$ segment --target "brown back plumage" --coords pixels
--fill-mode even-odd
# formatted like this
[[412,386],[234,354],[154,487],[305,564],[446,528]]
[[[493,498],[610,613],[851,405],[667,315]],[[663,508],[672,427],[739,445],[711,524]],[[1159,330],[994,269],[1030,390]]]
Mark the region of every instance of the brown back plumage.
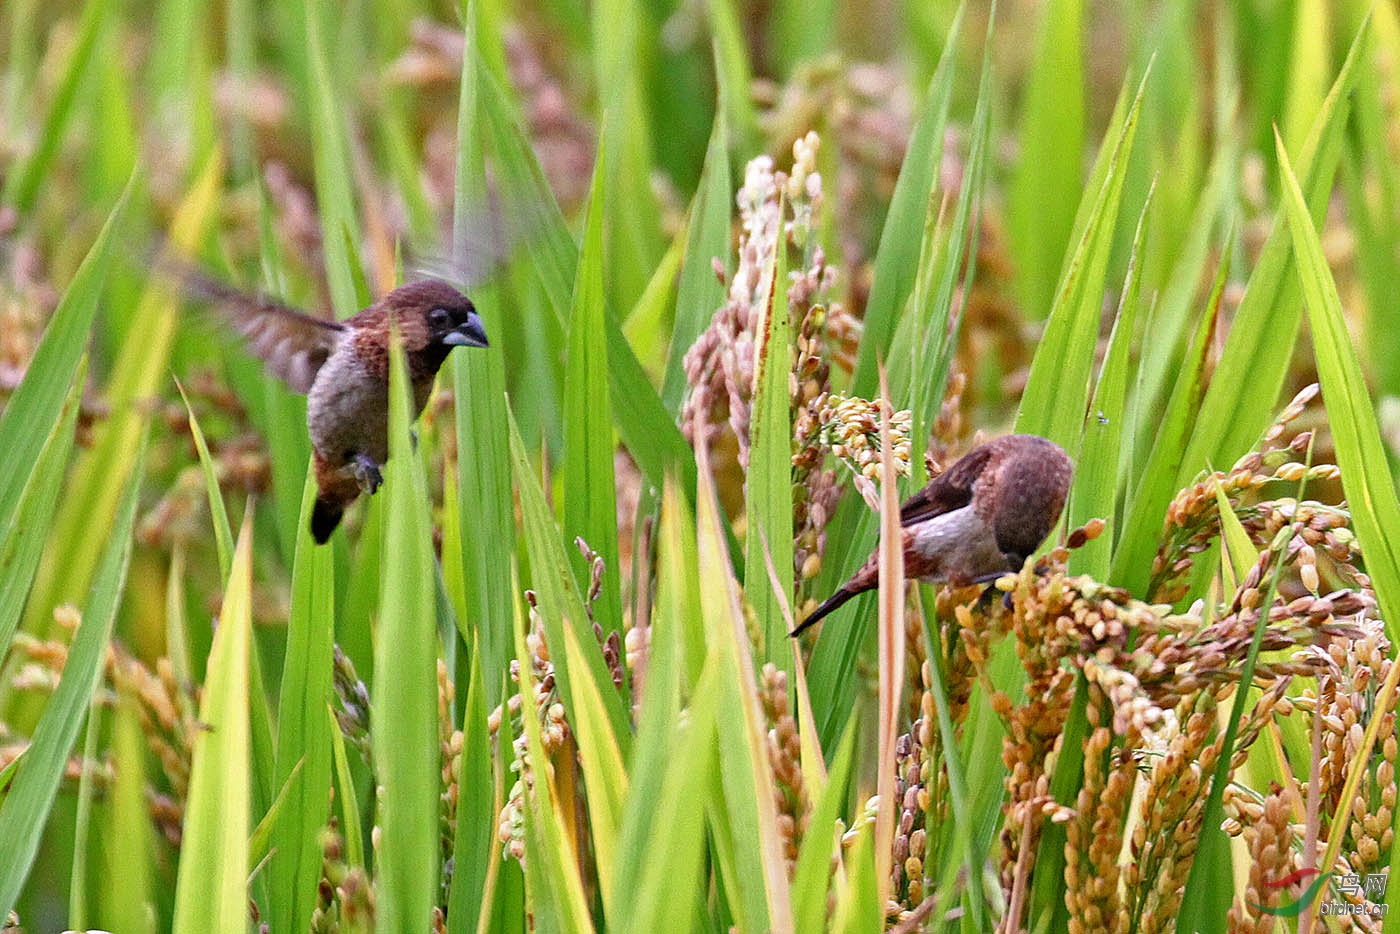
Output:
[[[994,439],[972,450],[907,500],[901,508],[901,525],[905,530],[973,504],[975,514],[992,529],[997,550],[1007,558],[1007,567],[1018,567],[1040,545],[1058,521],[1068,493],[1073,464],[1061,447],[1044,438],[1032,435],[1010,435]],[[857,595],[878,586],[878,563],[875,554],[839,589],[791,633],[795,636]],[[905,554],[907,567],[912,556]]]

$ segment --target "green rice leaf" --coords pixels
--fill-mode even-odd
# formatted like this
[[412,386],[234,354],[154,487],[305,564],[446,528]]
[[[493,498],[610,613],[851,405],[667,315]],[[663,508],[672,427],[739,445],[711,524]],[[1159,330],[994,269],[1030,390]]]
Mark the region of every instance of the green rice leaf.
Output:
[[[527,904],[540,930],[582,934],[595,929],[588,908],[577,857],[570,844],[569,824],[560,801],[559,773],[546,767],[537,772],[532,793],[527,797],[525,810],[526,848],[533,857],[525,864]],[[514,630],[522,696],[535,697],[535,682],[532,667],[532,654],[526,644],[523,628],[516,626]],[[544,749],[539,717],[523,716],[527,750],[532,763],[545,763],[549,761]]]
[[[562,539],[539,483],[533,473],[519,433],[512,421],[511,446],[524,535],[532,572],[531,582],[548,645],[552,648],[557,682],[565,710],[576,709],[575,679],[590,679],[605,705],[614,742],[626,751],[630,746],[631,731],[621,694],[611,686],[611,677],[584,607],[582,596],[563,549]],[[572,627],[578,636],[583,663],[580,668],[563,651],[566,644],[564,626]]]
[[1392,123],[1386,104],[1393,86],[1384,63],[1400,56],[1400,11],[1385,3],[1367,9],[1365,19],[1373,40],[1364,45],[1350,115],[1357,144],[1347,147],[1342,175],[1347,217],[1354,229],[1359,280],[1366,291],[1365,336],[1360,349],[1380,395],[1400,395],[1400,354],[1396,353],[1395,335],[1400,333],[1400,306],[1390,300],[1394,282],[1394,257],[1400,254],[1400,169],[1393,155],[1396,150],[1391,134]]
[[1150,191],[1135,233],[1124,289],[1084,426],[1084,431],[1077,458],[1068,512],[1068,528],[1075,529],[1093,518],[1106,518],[1109,524],[1107,531],[1071,554],[1069,568],[1072,573],[1086,573],[1098,580],[1107,580],[1113,541],[1119,530],[1117,485],[1124,434],[1124,415],[1128,384],[1129,349],[1135,330],[1141,282],[1141,270],[1152,199]]
[[249,839],[249,867],[250,879],[259,875],[270,860],[273,833],[283,817],[284,809],[289,801],[299,792],[303,777],[302,761],[298,761],[294,766],[264,815],[253,829]]
[[191,436],[195,444],[205,482],[207,496],[210,508],[221,571],[226,578],[231,568],[234,544],[230,521],[219,485],[216,466],[212,458],[203,432],[194,413],[184,388],[177,379],[176,385],[185,404]]
[[1108,261],[1112,247],[1121,196],[1148,76],[1144,76],[1116,136],[1104,142],[1103,181],[1083,226],[1083,233],[1061,278],[1041,341],[1036,351],[1014,425],[1017,432],[1041,435],[1069,448],[1076,447],[1082,432],[1083,416],[1089,400],[1089,388]]
[[1400,508],[1375,414],[1356,353],[1343,317],[1341,301],[1305,200],[1280,138],[1277,151],[1283,188],[1283,205],[1287,216],[1314,347],[1319,378],[1333,436],[1337,462],[1355,530],[1386,624],[1387,634],[1394,644],[1400,637]]
[[[787,634],[792,625],[780,610],[781,603],[791,600],[794,553],[792,530],[792,436],[790,386],[792,362],[786,268],[780,250],[771,267],[761,271],[768,284],[766,310],[757,325],[754,355],[754,396],[751,414],[751,438],[748,468],[745,475],[746,511],[745,561],[746,569],[744,594],[763,634],[761,658],[785,667],[791,657]],[[762,570],[769,558],[777,578],[776,585]]]
[[[87,929],[90,925],[91,912],[89,906],[88,878],[93,809],[97,790],[98,739],[104,732],[104,705],[99,698],[88,707],[77,796],[74,821],[72,870],[70,878],[68,921],[75,929]],[[5,783],[0,776],[0,787]]]
[[410,435],[413,399],[400,342],[395,334],[390,355],[390,457],[387,475],[378,632],[375,647],[375,673],[371,725],[376,781],[380,787],[378,824],[381,832],[376,849],[377,923],[389,930],[410,930],[427,924],[438,894],[438,858],[424,860],[424,854],[437,853],[440,847],[438,822],[440,770],[437,670],[438,646],[434,589],[435,567],[423,449],[416,450]]
[[[1053,929],[1069,927],[1069,915],[1065,905],[1066,845],[1068,834],[1064,825],[1042,818],[1036,856],[1033,862],[1026,918],[1036,920],[1036,926],[1043,927],[1047,919]],[[1089,690],[1088,682],[1082,670],[1075,674],[1074,690],[1050,781],[1050,796],[1056,802],[1068,807],[1075,807],[1078,802],[1078,792],[1084,781],[1084,744],[1092,726],[1086,718]]]
[[1291,56],[1286,73],[1287,87],[1284,96],[1284,109],[1281,130],[1284,138],[1295,150],[1302,144],[1325,96],[1331,67],[1329,60],[1332,38],[1330,5],[1323,0],[1299,0],[1293,12]]
[[272,834],[273,855],[267,871],[271,899],[268,908],[269,924],[298,931],[308,926],[316,903],[316,885],[324,858],[320,834],[327,821],[327,793],[332,781],[332,745],[324,710],[331,700],[335,611],[333,549],[315,546],[309,535],[310,514],[317,492],[314,476],[308,471],[298,528],[302,529],[292,573],[292,593],[280,696],[274,783],[286,789],[297,770],[300,774]]
[[[689,715],[681,721],[682,695],[701,692],[700,679],[709,673],[709,685],[718,682],[715,667],[705,668],[706,647],[699,621],[691,610],[699,604],[693,517],[673,479],[663,491],[658,535],[657,596],[651,619],[648,656],[640,703],[638,734],[628,771],[629,787],[622,815],[614,889],[623,902],[617,916],[633,919],[623,925],[647,930],[641,919],[667,907],[671,901],[652,889],[653,884],[664,886],[670,872],[689,872],[687,838],[670,833],[676,823],[684,824],[698,817],[702,822],[697,842],[703,838],[704,805],[716,763],[708,751],[713,748],[713,713],[703,696],[692,697]],[[670,867],[668,874],[657,874],[658,861]],[[669,845],[657,849],[652,841],[665,838]],[[670,798],[682,788],[686,790],[679,799]]]
[[720,834],[730,869],[731,900],[740,928],[788,930],[791,925],[791,904],[779,842],[776,810],[770,785],[771,768],[763,739],[762,716],[738,585],[733,576],[713,488],[705,446],[697,448],[702,480],[697,491],[697,547],[701,600],[700,612],[714,652],[721,653],[727,701],[718,711],[717,732],[722,803],[712,813],[712,828]]
[[[1291,273],[1295,260],[1284,208],[1280,208],[1258,261],[1249,278],[1196,421],[1195,428],[1176,479],[1181,488],[1209,463],[1225,470],[1254,445],[1273,418],[1288,371],[1302,314],[1298,281]],[[1326,208],[1345,137],[1351,98],[1359,73],[1366,31],[1363,24],[1296,160],[1311,216],[1319,223]]]
[[[902,325],[912,326],[909,357],[896,353],[889,362],[889,377],[895,404],[906,399],[911,412],[909,489],[917,489],[927,477],[924,468],[925,440],[942,404],[961,329],[963,303],[954,318],[954,295],[970,294],[976,273],[977,245],[980,235],[980,204],[983,196],[991,115],[991,55],[986,54],[983,61],[963,180],[953,218],[939,251],[933,248],[935,199],[930,200],[918,275]],[[989,48],[995,25],[995,5],[986,32]],[[908,375],[899,373],[899,363],[909,359]]]
[[[1230,842],[1221,826],[1224,816],[1221,804],[1225,787],[1230,778],[1229,772],[1239,730],[1245,719],[1245,711],[1249,690],[1235,690],[1221,746],[1224,751],[1217,759],[1201,823],[1199,847],[1191,865],[1178,916],[1178,923],[1190,930],[1225,931],[1224,921],[1231,892],[1217,883],[1220,878],[1228,878],[1232,871]],[[1239,683],[1251,685],[1268,621],[1268,614],[1260,612],[1249,650],[1240,668]],[[1281,546],[1272,568],[1268,573],[1269,583],[1261,607],[1272,607],[1276,600],[1285,551]],[[1286,526],[1279,531],[1279,539],[1295,534],[1292,527]]]
[[21,380],[0,411],[0,450],[5,451],[6,469],[0,473],[0,529],[8,527],[22,488],[30,481],[41,452],[66,405],[88,341],[111,256],[113,238],[127,211],[132,185],[128,184],[59,302]]
[[[151,413],[149,402],[167,377],[168,359],[178,320],[175,298],[166,282],[154,278],[148,282],[133,315],[142,327],[128,329],[118,349],[105,395],[111,411],[108,418],[96,427],[91,448],[83,451],[76,460],[50,531],[50,547],[63,559],[41,563],[29,604],[25,625],[26,631],[43,632],[49,630],[52,607],[62,602],[80,600],[90,584],[106,539],[89,531],[94,528],[111,528],[124,484],[136,460],[136,451]],[[201,240],[216,203],[222,168],[217,156],[203,166],[199,177],[177,209],[170,230],[170,245],[188,255]],[[95,280],[88,280],[88,287],[96,289]]]
[[102,0],[88,0],[84,7],[77,29],[76,37],[50,106],[35,136],[37,145],[27,158],[6,172],[5,183],[0,193],[0,200],[13,207],[21,214],[28,214],[46,181],[72,122],[78,92],[90,72],[96,46],[109,22],[108,12],[114,5]]
[[[1120,485],[1125,477],[1130,486],[1138,481],[1137,469],[1145,459],[1154,435],[1155,414],[1165,402],[1189,340],[1192,322],[1199,311],[1201,282],[1212,259],[1212,253],[1232,222],[1237,193],[1240,158],[1236,142],[1227,137],[1220,139],[1205,178],[1195,198],[1181,235],[1172,241],[1173,263],[1169,274],[1153,301],[1140,341],[1140,356],[1131,403],[1125,414],[1131,422],[1124,427],[1129,445],[1120,464]],[[1168,173],[1163,173],[1153,187],[1163,208],[1155,213],[1153,241],[1172,235],[1156,219],[1170,214],[1171,206],[1164,198]],[[1155,256],[1148,254],[1140,271],[1150,277]],[[1132,425],[1131,418],[1141,413],[1140,424]],[[1276,335],[1270,338],[1272,344],[1280,344]],[[1196,430],[1206,430],[1203,419]],[[1229,366],[1229,357],[1223,357],[1221,363]],[[1232,397],[1232,409],[1238,397]]]
[[[617,874],[619,836],[628,784],[628,776],[619,746],[611,729],[601,690],[612,690],[612,684],[600,685],[586,677],[575,680],[574,705],[569,712],[577,734],[579,753],[589,806],[589,827],[599,874],[604,911],[610,915],[622,898],[612,883]],[[575,670],[582,670],[586,664],[577,632],[572,628],[564,628],[566,652]]]
[[325,17],[329,12],[328,5],[318,0],[301,0],[301,16],[303,20],[306,76],[304,80],[309,96],[312,154],[315,165],[316,202],[319,210],[325,255],[325,270],[335,311],[341,319],[352,315],[363,306],[354,280],[360,265],[349,243],[357,225],[352,189],[353,178],[343,117],[337,99],[328,58]]
[[649,19],[640,0],[600,0],[590,5],[592,17],[593,60],[599,93],[601,136],[609,139],[613,157],[605,164],[601,159],[598,168],[606,166],[605,189],[595,182],[595,190],[608,190],[607,202],[593,201],[595,209],[604,213],[608,238],[614,246],[606,270],[607,294],[622,307],[629,307],[640,297],[661,254],[659,211],[650,186],[654,165],[651,119],[643,82],[656,42],[653,31],[644,28]]
[[750,92],[753,76],[744,34],[734,0],[716,0],[706,4],[712,37],[714,64],[718,99],[717,114],[724,114],[740,151],[751,151],[758,136],[757,116]]
[[[570,289],[575,276],[578,251],[526,137],[512,117],[503,92],[494,77],[479,63],[474,78],[479,98],[480,127],[497,159],[492,163],[498,173],[500,210],[513,218],[519,229],[531,235],[526,244],[532,277],[536,277],[554,316],[539,326],[557,329],[562,325],[562,309],[570,307]],[[668,466],[677,470],[687,479],[687,489],[693,489],[694,466],[688,446],[610,311],[603,319],[607,337],[609,385],[615,422],[621,439],[650,483],[660,489]]]
[[101,928],[112,931],[147,932],[157,930],[151,919],[155,912],[154,895],[155,839],[146,794],[147,783],[146,740],[140,721],[139,701],[131,690],[120,692],[112,720],[110,748],[116,770],[115,782],[104,796],[102,816],[105,827],[122,828],[120,833],[102,834],[103,844],[100,848],[102,870],[97,887],[96,922]]
[[328,705],[325,711],[328,721],[328,732],[331,738],[335,778],[335,796],[340,805],[343,819],[340,824],[344,834],[346,864],[351,867],[365,868],[367,864],[365,857],[360,815],[356,810],[356,803],[359,799],[356,791],[353,773],[350,767],[343,736],[333,708]]
[[38,853],[40,842],[70,755],[100,679],[118,608],[124,593],[145,452],[144,432],[135,451],[136,459],[123,487],[112,526],[102,540],[105,546],[81,620],[68,651],[59,683],[44,709],[0,809],[0,840],[5,841],[6,858],[0,861],[0,917],[12,910]]
[[[1064,301],[1056,288],[1062,260],[1071,238],[1083,184],[1081,163],[1085,122],[1084,51],[1082,43],[1084,12],[1083,0],[1053,0],[1045,5],[1034,59],[1026,83],[1019,137],[1019,153],[1008,197],[1008,230],[1021,267],[1022,303],[1032,317]],[[1110,239],[1114,210],[1107,215]],[[1097,295],[1089,278],[1089,291]]]
[[[691,205],[685,254],[677,290],[674,321],[662,392],[663,403],[673,415],[678,412],[686,387],[684,355],[708,325],[715,312],[725,302],[725,291],[715,274],[713,262],[716,258],[728,267],[730,252],[730,214],[732,191],[728,154],[728,129],[724,108],[719,108],[706,153],[700,184]],[[719,0],[710,6],[724,5]]]
[[[457,470],[458,497],[446,505],[457,512],[461,538],[460,590],[464,597],[462,639],[471,644],[474,631],[482,656],[482,672],[504,671],[514,653],[509,631],[514,622],[511,563],[499,556],[514,554],[516,535],[507,414],[505,355],[498,336],[504,333],[507,314],[502,289],[487,285],[474,292],[477,308],[491,339],[491,347],[450,355],[458,443]],[[485,73],[478,39],[477,4],[470,2],[465,13],[465,48],[459,105],[457,187],[454,205],[454,256],[465,252],[470,225],[489,203],[482,127],[482,89],[475,77]],[[487,708],[501,703],[499,680],[488,677],[482,687]],[[452,588],[453,568],[444,566],[444,574]]]
[[470,677],[462,721],[463,739],[457,783],[458,791],[451,886],[448,896],[448,914],[449,932],[475,931],[491,916],[502,860],[496,832],[501,806],[492,767],[492,741],[489,734],[485,701],[485,678],[480,667],[481,653],[475,650],[470,653]]
[[[638,742],[636,772],[655,774],[656,781],[648,786],[634,781],[627,802],[627,817],[638,831],[624,836],[623,858],[629,862],[635,883],[629,884],[629,877],[619,876],[614,886],[615,899],[626,898],[619,928],[641,931],[676,926],[695,928],[703,923],[703,861],[706,840],[705,817],[708,794],[717,770],[715,724],[718,707],[725,702],[723,679],[718,665],[709,665],[701,676],[684,720],[677,723],[673,717],[655,744]],[[667,698],[648,695],[647,703],[664,710],[668,707]],[[646,733],[648,740],[658,734]]]
[[[565,445],[563,462],[564,496],[564,527],[569,538],[581,537],[603,561],[601,589],[593,606],[594,616],[605,633],[622,629],[613,434],[608,378],[608,353],[605,325],[604,187],[608,174],[606,142],[601,139],[590,194],[583,246],[577,266],[571,309],[564,399]],[[578,548],[569,548],[577,581],[589,581],[592,569]]]
[[[251,739],[254,761],[253,776],[254,808],[259,810],[271,804],[272,790],[273,743],[270,711],[267,706],[259,656],[253,651],[249,658],[249,686]],[[218,549],[221,573],[226,578],[231,569],[233,538],[226,507],[219,485],[216,466],[211,457],[201,429],[178,380],[176,384],[185,402],[188,421],[200,460]]]
[[31,585],[40,562],[51,519],[54,514],[74,442],[74,433],[81,404],[86,367],[85,360],[80,363],[64,409],[60,411],[58,420],[49,431],[12,511],[0,523],[0,658],[8,652]]
[[881,234],[852,387],[853,394],[870,397],[878,384],[876,360],[889,358],[891,342],[902,310],[914,284],[920,251],[924,217],[937,180],[943,152],[945,131],[956,68],[957,44],[965,5],[960,5],[941,58],[919,110]]
[[1137,487],[1132,493],[1125,509],[1121,538],[1113,556],[1109,580],[1146,599],[1150,599],[1153,558],[1168,506],[1179,487],[1176,481],[1192,425],[1197,419],[1204,390],[1205,370],[1229,274],[1228,253],[1218,272],[1206,310],[1198,326],[1165,409],[1158,417],[1157,436]]
[[215,635],[198,719],[209,728],[198,733],[194,741],[180,863],[176,885],[173,931],[242,930],[247,916],[251,792],[249,702],[249,658],[251,646],[252,513],[244,517]]
[[839,852],[841,826],[838,821],[847,796],[847,786],[853,771],[855,741],[858,731],[854,718],[846,726],[834,755],[828,780],[814,804],[808,831],[802,841],[792,886],[796,930],[821,930],[825,923],[831,863],[834,854]]

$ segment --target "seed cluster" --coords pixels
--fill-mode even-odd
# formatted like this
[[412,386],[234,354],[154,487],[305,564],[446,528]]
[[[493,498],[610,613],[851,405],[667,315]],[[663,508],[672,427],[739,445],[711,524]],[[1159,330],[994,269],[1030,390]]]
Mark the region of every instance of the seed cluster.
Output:
[[[1179,600],[1188,592],[1190,574],[1197,558],[1218,537],[1220,524],[1217,490],[1223,493],[1253,540],[1261,545],[1283,527],[1305,518],[1305,542],[1345,562],[1354,547],[1354,538],[1348,526],[1349,517],[1344,509],[1286,497],[1266,501],[1262,492],[1281,483],[1293,487],[1335,482],[1341,477],[1335,464],[1304,465],[1293,458],[1307,455],[1312,445],[1312,432],[1303,431],[1287,438],[1287,431],[1319,391],[1315,382],[1299,392],[1265,433],[1260,449],[1245,454],[1229,472],[1206,472],[1175,496],[1167,510],[1162,543],[1154,560],[1148,594],[1163,602]],[[1311,577],[1302,579],[1306,589],[1316,592],[1317,581]]]
[[[1236,899],[1230,910],[1229,918],[1231,929],[1252,934],[1271,934],[1276,930],[1277,916],[1265,909],[1276,909],[1286,900],[1293,900],[1290,891],[1268,884],[1287,877],[1296,867],[1293,847],[1295,835],[1291,819],[1291,804],[1281,785],[1273,781],[1261,803],[1251,802],[1252,806],[1247,809],[1253,819],[1243,833],[1251,855],[1248,884],[1244,901]],[[1240,795],[1231,788],[1226,792],[1238,806]]]
[[[499,736],[506,714],[510,717],[509,725],[513,758],[508,770],[518,775],[500,815],[498,826],[498,837],[505,847],[506,853],[523,864],[525,859],[525,822],[526,794],[533,794],[535,777],[522,718],[525,714],[521,693],[516,693],[489,715],[488,724],[492,736]],[[574,756],[573,735],[558,695],[555,674],[533,592],[526,592],[530,608],[531,630],[526,637],[526,646],[529,653],[534,691],[529,712],[540,721],[542,747],[548,759]],[[511,680],[521,684],[520,662],[514,659],[511,663]]]
[[933,770],[935,746],[942,740],[937,734],[931,667],[925,653],[925,641],[920,613],[906,615],[905,649],[910,669],[919,671],[919,678],[910,680],[907,713],[911,724],[910,731],[897,737],[895,793],[900,807],[893,844],[891,892],[893,903],[887,906],[886,915],[905,923],[913,919],[913,912],[905,906],[919,906],[932,888],[929,876],[936,862],[929,851],[927,828],[946,815],[947,797],[946,772]]
[[585,609],[595,636],[601,646],[605,663],[615,687],[622,688],[626,679],[626,672],[623,666],[622,643],[616,628],[605,633],[602,625],[595,617],[594,606],[602,591],[605,564],[601,556],[590,548],[584,538],[578,537],[574,541],[589,566],[590,581],[585,600]]
[[[826,264],[824,251],[811,240],[812,225],[819,221],[823,194],[821,174],[815,168],[820,139],[811,132],[793,144],[794,165],[790,174],[777,171],[771,158],[763,155],[749,162],[737,199],[741,223],[737,269],[728,282],[728,299],[684,357],[689,392],[680,423],[692,442],[714,445],[726,430],[737,444],[738,465],[747,466],[758,325],[765,319],[770,299],[772,265],[780,248],[793,247],[802,256],[787,284],[789,320],[794,328],[790,393],[794,410],[818,400],[826,388],[829,355],[822,335],[849,330],[851,323],[844,311],[823,299],[835,284],[836,270]],[[724,281],[723,267],[716,259],[716,271]]]
[[[993,694],[993,705],[1008,722],[1004,750],[1008,793],[1001,862],[1004,889],[1013,911],[1018,908],[1047,818],[1065,825],[1066,902],[1072,931],[1171,930],[1197,846],[1212,778],[1224,746],[1219,714],[1230,707],[1262,616],[1261,654],[1252,671],[1260,695],[1247,708],[1231,751],[1230,773],[1241,767],[1253,742],[1277,720],[1321,709],[1323,760],[1317,790],[1324,815],[1341,805],[1341,789],[1371,716],[1382,716],[1382,739],[1368,767],[1362,793],[1351,802],[1342,871],[1367,872],[1388,855],[1395,791],[1394,709],[1372,711],[1376,686],[1391,664],[1369,580],[1359,570],[1346,507],[1284,497],[1260,500],[1256,492],[1266,484],[1336,480],[1336,467],[1280,460],[1278,452],[1305,453],[1306,443],[1279,443],[1281,428],[1267,435],[1272,451],[1246,457],[1232,473],[1210,476],[1178,496],[1166,528],[1192,531],[1175,539],[1177,553],[1195,555],[1220,534],[1216,489],[1221,487],[1259,555],[1227,600],[1209,612],[1201,601],[1182,614],[1166,604],[1144,604],[1116,588],[1064,574],[1064,549],[1000,582],[1010,610],[979,615],[964,605],[954,609],[970,659],[984,679],[991,641],[1008,628],[1028,678],[1023,700]],[[1224,798],[1232,832],[1243,833],[1255,860],[1251,868],[1251,905],[1266,904],[1261,886],[1294,870],[1292,843],[1303,837],[1297,791],[1246,792],[1236,777]],[[1055,801],[1049,784],[1064,750],[1072,701],[1079,690],[1087,691],[1080,788],[1074,802]],[[1169,594],[1191,568],[1163,548],[1157,594]],[[1274,916],[1237,903],[1231,917],[1240,930],[1273,930]],[[1289,692],[1298,679],[1316,679],[1325,699],[1320,706],[1310,689]],[[1098,533],[1092,526],[1070,536],[1071,546]],[[1279,424],[1296,418],[1297,400]],[[1023,923],[1008,914],[1008,928]]]
[[760,675],[759,694],[768,728],[765,739],[773,778],[773,792],[778,815],[778,827],[783,846],[789,879],[795,871],[799,849],[808,829],[811,808],[802,774],[799,736],[796,722],[792,715],[789,702],[787,673],[769,662],[764,665]]
[[[821,412],[821,440],[836,458],[846,464],[852,471],[858,488],[867,499],[878,496],[877,484],[882,480],[880,440],[881,402],[831,394]],[[889,412],[889,430],[892,448],[891,453],[899,476],[907,476],[909,471],[911,414],[908,409]]]
[[312,912],[310,930],[315,934],[335,934],[342,931],[373,930],[376,914],[375,891],[368,872],[361,866],[349,865],[346,861],[344,840],[335,815],[331,814],[327,825],[320,838],[322,850],[322,875],[317,887],[317,902]]

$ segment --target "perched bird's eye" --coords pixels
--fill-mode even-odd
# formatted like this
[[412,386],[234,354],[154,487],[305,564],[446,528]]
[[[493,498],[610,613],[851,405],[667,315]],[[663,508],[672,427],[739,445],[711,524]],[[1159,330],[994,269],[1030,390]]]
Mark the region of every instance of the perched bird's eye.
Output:
[[428,321],[434,328],[445,329],[450,328],[451,320],[450,312],[446,309],[441,307],[435,307],[428,313]]

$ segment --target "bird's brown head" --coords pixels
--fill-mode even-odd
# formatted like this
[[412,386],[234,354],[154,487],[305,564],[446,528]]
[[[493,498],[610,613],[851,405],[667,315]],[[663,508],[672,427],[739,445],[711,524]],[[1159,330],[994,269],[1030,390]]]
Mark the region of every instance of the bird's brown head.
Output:
[[[405,342],[410,343],[409,329],[414,331],[411,349],[422,350],[436,346],[444,348],[444,354],[453,346],[488,347],[488,341],[482,322],[471,300],[444,281],[431,279],[406,284],[388,294],[382,304],[405,318]],[[421,330],[412,323],[415,318],[421,323]]]
[[439,280],[423,280],[401,286],[345,323],[355,330],[356,353],[369,369],[387,378],[389,337],[392,323],[398,326],[410,364],[411,374],[415,382],[431,380],[454,346],[487,347],[488,341],[483,324],[472,302],[450,285]]

